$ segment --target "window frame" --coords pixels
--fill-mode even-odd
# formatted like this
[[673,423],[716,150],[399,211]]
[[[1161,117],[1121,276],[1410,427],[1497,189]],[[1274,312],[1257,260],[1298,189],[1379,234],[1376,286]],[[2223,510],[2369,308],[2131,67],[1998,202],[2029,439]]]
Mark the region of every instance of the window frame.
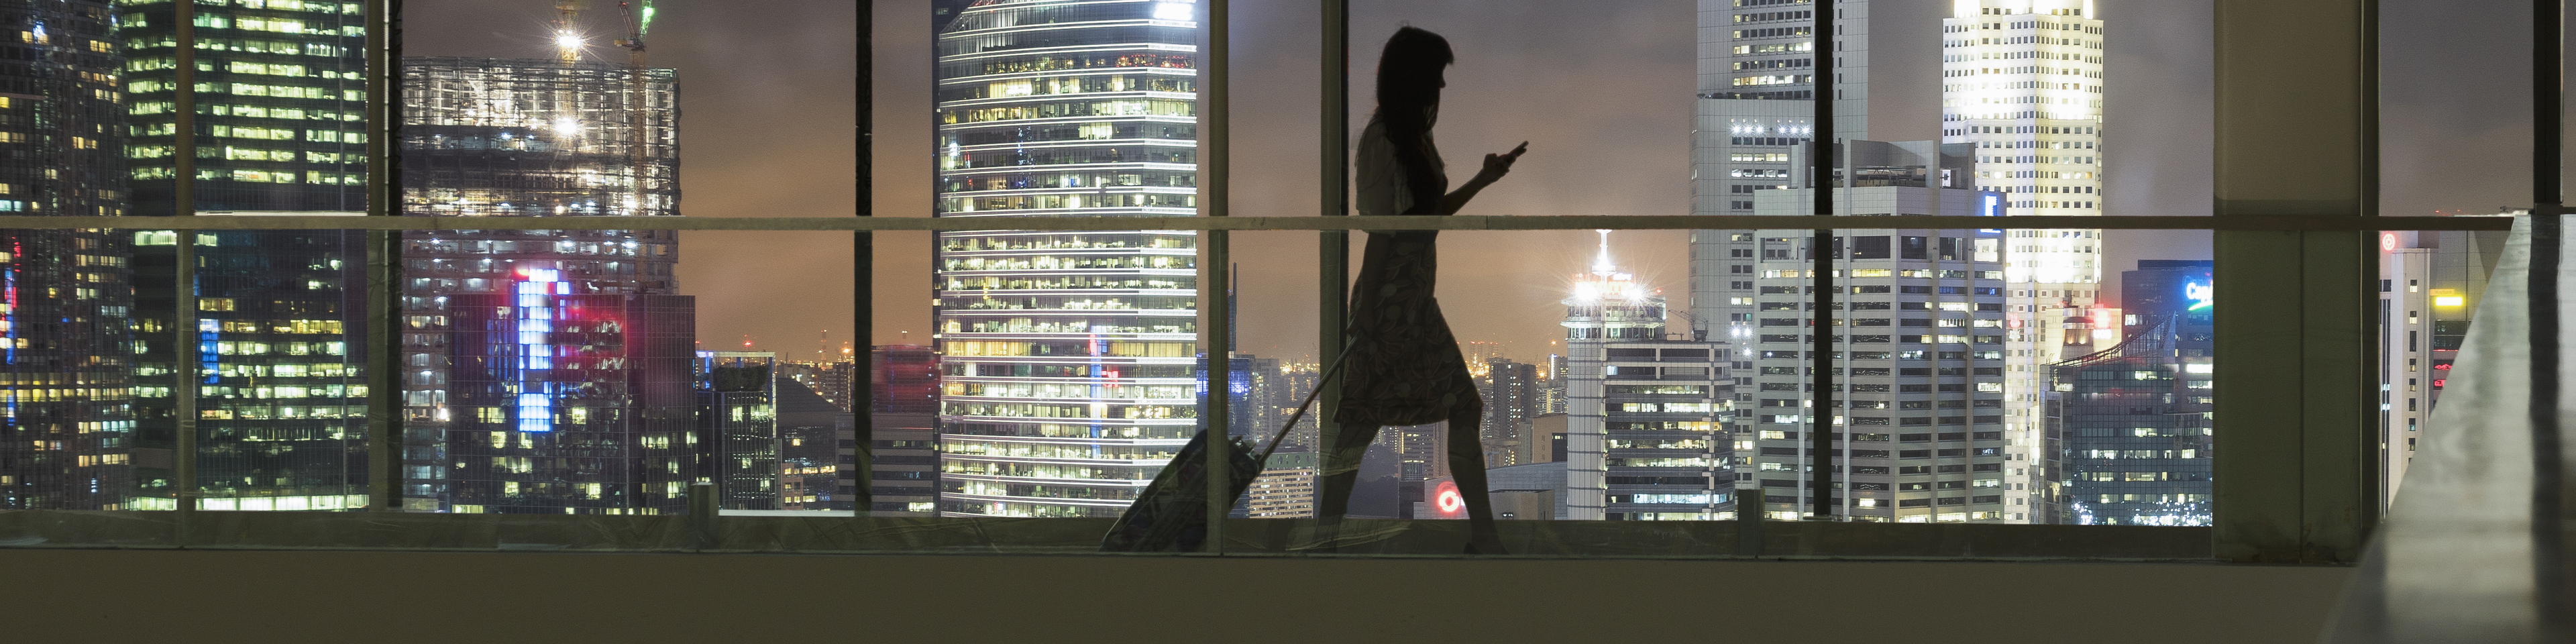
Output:
[[[2215,216],[2060,217],[1866,216],[1461,216],[1428,218],[1348,216],[1348,0],[1324,1],[1320,214],[1296,217],[1227,217],[1227,0],[1200,0],[1208,46],[1203,75],[1201,217],[1007,218],[882,217],[808,218],[581,217],[456,220],[398,215],[392,144],[401,106],[394,101],[369,102],[369,216],[133,217],[0,217],[0,228],[190,230],[343,229],[368,231],[369,401],[370,504],[366,513],[211,512],[183,502],[178,511],[0,511],[0,542],[18,546],[330,549],[888,552],[1088,552],[1108,520],[868,517],[870,418],[858,413],[858,512],[848,517],[459,515],[398,512],[400,393],[395,377],[400,262],[399,231],[448,229],[846,231],[853,234],[859,336],[871,336],[872,233],[882,231],[1162,229],[1202,231],[1200,296],[1202,346],[1224,351],[1226,289],[1227,230],[1311,230],[1320,232],[1318,316],[1327,322],[1342,317],[1350,230],[2035,229],[2212,230],[2218,296],[2218,401],[2215,526],[2185,527],[1853,523],[1748,519],[1742,522],[1502,522],[1508,541],[1565,545],[1540,555],[1590,557],[2093,560],[2348,564],[2357,560],[2378,512],[2371,338],[2377,278],[2374,232],[2389,230],[2503,230],[2510,218],[2377,217],[2377,4],[2372,0],[2237,0],[2216,5]],[[1209,546],[1227,555],[1292,555],[1284,520],[1232,519],[1214,522]],[[368,0],[370,95],[396,97],[396,0]],[[869,15],[861,11],[858,202],[870,204]],[[1463,521],[1368,521],[1394,534],[1390,554],[1463,534]],[[178,456],[182,480],[193,479],[193,433],[183,411]],[[1340,347],[1340,324],[1326,323],[1318,346]],[[192,245],[180,244],[179,279],[190,280]],[[192,405],[195,381],[180,378],[179,405]]]

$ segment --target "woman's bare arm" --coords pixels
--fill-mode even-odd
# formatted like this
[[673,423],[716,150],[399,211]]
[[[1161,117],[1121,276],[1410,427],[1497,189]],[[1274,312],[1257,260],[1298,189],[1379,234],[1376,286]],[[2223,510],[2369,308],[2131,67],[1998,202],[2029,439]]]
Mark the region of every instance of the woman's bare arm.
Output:
[[1510,168],[1527,149],[1527,141],[1505,154],[1489,154],[1484,157],[1484,164],[1479,173],[1442,199],[1442,214],[1454,214],[1458,211],[1485,187],[1496,182],[1509,172]]

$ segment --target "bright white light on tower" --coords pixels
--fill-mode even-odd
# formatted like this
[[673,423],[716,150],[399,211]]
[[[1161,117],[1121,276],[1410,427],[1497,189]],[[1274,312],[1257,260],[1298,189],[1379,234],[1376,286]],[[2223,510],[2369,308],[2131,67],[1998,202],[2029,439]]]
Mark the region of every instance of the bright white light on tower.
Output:
[[1152,17],[1157,20],[1172,21],[1191,21],[1194,16],[1194,8],[1190,3],[1176,2],[1162,2],[1156,4],[1152,11]]
[[560,134],[572,134],[576,133],[580,130],[580,126],[576,119],[568,117],[563,117],[555,120],[553,124],[553,129]]
[[567,49],[572,49],[581,47],[583,43],[582,39],[577,35],[569,31],[565,31],[558,34],[555,41],[559,47]]

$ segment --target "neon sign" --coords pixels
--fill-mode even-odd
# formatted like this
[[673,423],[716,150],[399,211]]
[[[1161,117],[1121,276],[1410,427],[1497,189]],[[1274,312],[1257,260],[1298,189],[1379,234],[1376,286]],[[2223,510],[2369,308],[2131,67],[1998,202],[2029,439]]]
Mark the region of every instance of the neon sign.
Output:
[[2185,282],[2184,287],[2184,297],[2194,303],[2186,311],[2197,311],[2211,309],[2214,303],[2214,286],[2208,283],[2198,282]]
[[1442,480],[1437,484],[1433,497],[1433,505],[1438,514],[1444,517],[1453,517],[1464,511],[1463,495],[1453,480]]
[[560,310],[553,295],[571,294],[571,283],[562,279],[559,269],[527,269],[520,272],[522,278],[513,287],[516,344],[519,350],[516,363],[507,365],[517,386],[515,405],[517,430],[525,432],[550,432],[555,418],[552,402],[555,387],[550,376],[555,349],[552,336]]

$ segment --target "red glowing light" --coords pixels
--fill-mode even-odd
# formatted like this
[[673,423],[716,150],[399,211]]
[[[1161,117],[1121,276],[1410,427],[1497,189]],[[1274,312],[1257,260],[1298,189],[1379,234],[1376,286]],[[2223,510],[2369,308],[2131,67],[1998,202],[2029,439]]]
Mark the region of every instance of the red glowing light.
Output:
[[2381,247],[2384,252],[2389,252],[2395,250],[2399,243],[2397,234],[2393,232],[2384,232],[2381,238]]
[[1463,512],[1464,506],[1463,496],[1453,481],[1444,480],[1439,483],[1434,495],[1434,507],[1441,515],[1455,515]]
[[2435,379],[2431,385],[2437,388],[2445,387],[2447,379]]
[[2452,363],[2439,363],[2433,366],[2433,369],[2439,371],[2446,371],[2452,369]]

